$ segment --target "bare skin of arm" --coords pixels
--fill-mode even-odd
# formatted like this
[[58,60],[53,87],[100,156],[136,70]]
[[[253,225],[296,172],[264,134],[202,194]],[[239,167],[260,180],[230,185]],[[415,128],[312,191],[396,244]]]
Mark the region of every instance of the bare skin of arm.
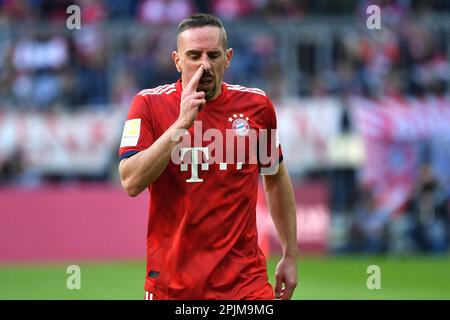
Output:
[[191,127],[196,118],[200,108],[206,104],[205,95],[203,91],[197,92],[196,90],[200,79],[203,73],[203,68],[201,65],[184,89],[181,95],[180,112],[178,119],[148,148],[128,158],[122,159],[119,165],[119,173],[122,186],[129,195],[134,197],[138,195],[155,181],[159,177],[166,167],[171,156],[172,151],[179,142],[179,140],[173,141],[176,133]]
[[293,190],[289,175],[283,163],[281,163],[278,172],[273,175],[265,175],[263,180],[268,204],[271,215],[282,245],[283,256],[277,266],[276,272],[275,299],[290,300],[297,284],[297,260],[298,250],[297,245],[296,208]]

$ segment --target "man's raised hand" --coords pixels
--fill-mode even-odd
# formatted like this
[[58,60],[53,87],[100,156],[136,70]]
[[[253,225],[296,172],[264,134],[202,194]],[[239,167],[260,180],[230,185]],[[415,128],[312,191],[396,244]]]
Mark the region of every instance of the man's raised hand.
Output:
[[202,76],[204,71],[203,66],[200,66],[196,72],[188,83],[183,90],[181,96],[180,108],[180,112],[178,120],[183,128],[187,129],[191,127],[196,118],[198,113],[203,107],[206,103],[205,96],[205,92],[201,91],[197,92],[197,87]]

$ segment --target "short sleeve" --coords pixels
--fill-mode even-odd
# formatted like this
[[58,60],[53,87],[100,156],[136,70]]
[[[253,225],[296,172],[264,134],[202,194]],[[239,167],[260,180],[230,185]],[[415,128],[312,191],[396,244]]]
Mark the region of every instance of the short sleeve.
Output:
[[258,142],[258,162],[260,174],[267,175],[275,174],[278,170],[278,165],[282,162],[283,158],[282,150],[279,139],[279,134],[277,126],[277,120],[274,106],[271,100],[267,96],[266,99],[267,102],[264,122],[266,127],[261,130],[260,131]]
[[123,128],[119,151],[119,161],[125,158],[130,157],[135,154],[150,147],[154,141],[154,132],[152,123],[151,110],[149,104],[144,96],[137,94],[133,100],[126,120]]

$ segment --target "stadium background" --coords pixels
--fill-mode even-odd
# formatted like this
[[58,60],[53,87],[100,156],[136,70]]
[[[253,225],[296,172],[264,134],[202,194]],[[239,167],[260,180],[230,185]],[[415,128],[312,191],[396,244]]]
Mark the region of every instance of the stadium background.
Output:
[[[286,164],[292,176],[297,200],[300,284],[295,299],[410,299],[450,299],[449,219],[450,163],[450,1],[386,0],[311,1],[305,0],[217,0],[213,1],[177,0],[92,1],[0,0],[0,299],[142,299],[148,194],[129,199],[121,190],[117,175],[117,152],[124,119],[133,95],[141,89],[175,81],[178,76],[169,55],[174,46],[176,23],[193,12],[209,12],[222,17],[235,55],[225,81],[265,90],[275,102]],[[271,282],[280,252],[275,231],[260,193],[258,224],[261,245],[267,254]],[[75,3],[81,7],[81,30],[70,30],[66,27],[67,7]],[[381,30],[368,30],[366,8],[373,3],[381,7]],[[82,273],[80,290],[68,290],[66,267],[79,264]],[[381,290],[369,290],[366,285],[369,265],[378,265],[381,270]]]

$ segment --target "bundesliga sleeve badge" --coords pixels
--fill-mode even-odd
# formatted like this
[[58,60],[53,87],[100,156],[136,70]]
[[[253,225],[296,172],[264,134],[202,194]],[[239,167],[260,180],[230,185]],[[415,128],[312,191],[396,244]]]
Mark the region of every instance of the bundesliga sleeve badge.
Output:
[[141,121],[140,117],[135,119],[131,119],[126,121],[124,126],[120,147],[128,147],[137,146],[140,134]]

